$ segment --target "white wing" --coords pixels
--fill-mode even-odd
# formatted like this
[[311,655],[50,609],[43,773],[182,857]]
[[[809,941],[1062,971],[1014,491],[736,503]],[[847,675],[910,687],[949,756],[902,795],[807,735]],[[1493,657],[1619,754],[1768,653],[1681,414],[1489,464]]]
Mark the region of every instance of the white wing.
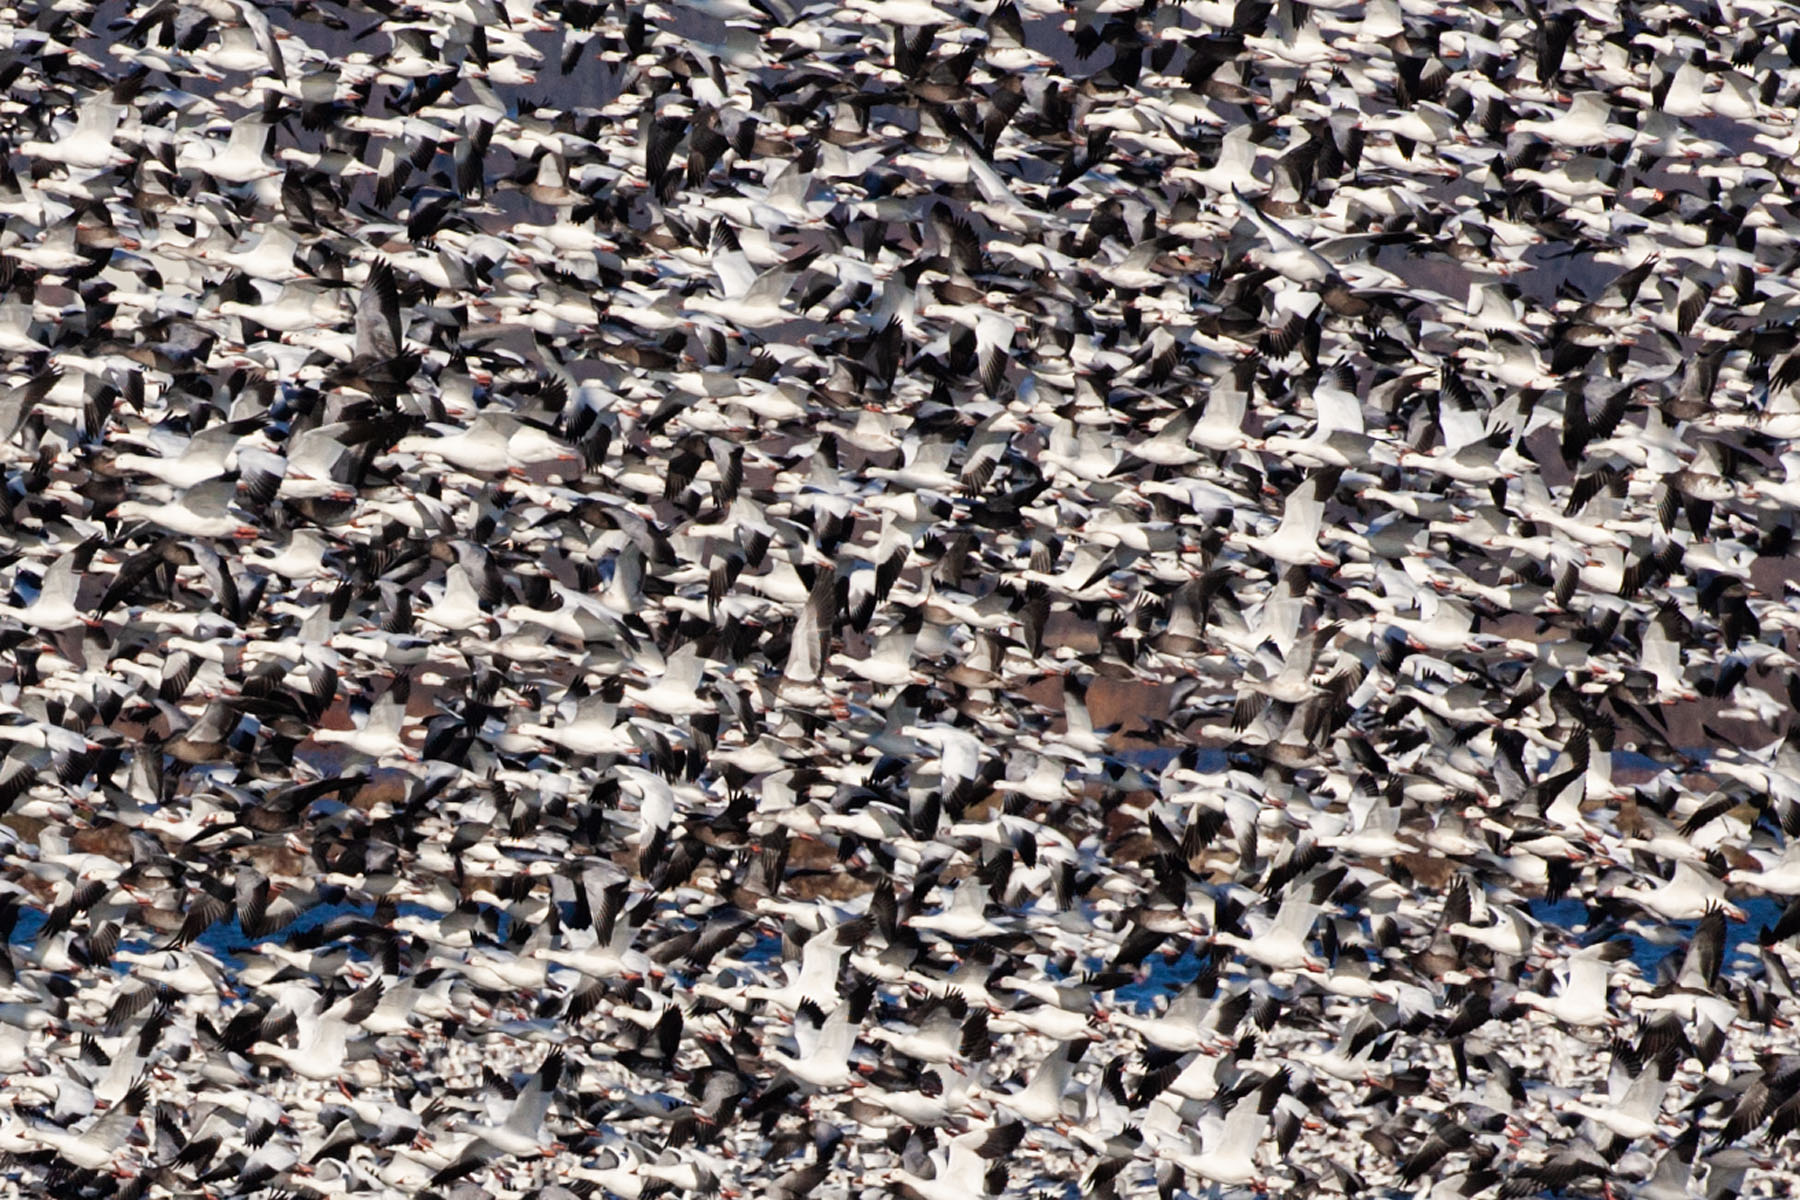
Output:
[[831,632],[831,621],[835,611],[835,574],[822,571],[795,623],[784,673],[785,679],[802,684],[815,683],[824,669]]

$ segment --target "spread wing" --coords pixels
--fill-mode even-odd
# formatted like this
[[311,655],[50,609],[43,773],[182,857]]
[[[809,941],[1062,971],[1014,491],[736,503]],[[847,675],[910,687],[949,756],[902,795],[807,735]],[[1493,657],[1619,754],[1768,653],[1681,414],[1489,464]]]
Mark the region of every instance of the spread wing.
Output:
[[391,266],[383,260],[372,265],[367,279],[359,293],[355,319],[355,351],[358,358],[388,361],[399,356],[402,337],[399,303],[398,286]]

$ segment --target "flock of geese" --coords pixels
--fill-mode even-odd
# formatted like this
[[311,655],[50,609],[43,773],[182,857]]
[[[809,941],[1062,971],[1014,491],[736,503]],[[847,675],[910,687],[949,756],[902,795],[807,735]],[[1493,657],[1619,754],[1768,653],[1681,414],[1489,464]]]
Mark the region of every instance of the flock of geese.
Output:
[[950,1200],[1231,1195],[1652,1200],[1789,1195],[1800,1145],[1800,740],[1794,523],[1800,510],[1800,8],[1777,0],[1282,0],[671,0],[651,4],[515,0],[20,0],[0,18],[0,1109],[0,1195],[31,1197],[907,1197]]

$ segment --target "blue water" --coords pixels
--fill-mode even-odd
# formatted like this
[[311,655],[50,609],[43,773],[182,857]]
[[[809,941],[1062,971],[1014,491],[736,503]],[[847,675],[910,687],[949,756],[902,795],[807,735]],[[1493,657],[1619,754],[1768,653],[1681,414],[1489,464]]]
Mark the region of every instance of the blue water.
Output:
[[[1186,987],[1200,975],[1202,959],[1194,953],[1194,948],[1191,944],[1179,958],[1170,963],[1159,953],[1152,954],[1145,962],[1147,969],[1141,981],[1116,989],[1113,995],[1116,1003],[1129,1005],[1140,1015],[1153,1009],[1156,998],[1173,995]],[[1097,962],[1094,969],[1100,969],[1105,965]]]
[[[1747,921],[1727,921],[1725,961],[1730,962],[1740,946],[1749,943],[1754,946],[1759,931],[1778,920],[1783,907],[1772,898],[1760,897],[1734,902],[1745,912]],[[1682,931],[1683,937],[1672,944],[1661,944],[1641,938],[1633,938],[1632,960],[1648,979],[1654,979],[1663,961],[1685,948],[1698,922],[1668,922],[1669,927]],[[1566,898],[1553,904],[1542,900],[1531,901],[1528,905],[1530,915],[1545,923],[1567,931],[1579,926],[1590,926],[1590,915],[1586,905],[1578,898]]]
[[[284,930],[257,938],[247,937],[236,918],[215,925],[198,939],[199,945],[231,970],[243,967],[242,952],[267,943],[282,944],[295,935],[318,928],[340,916],[352,915],[374,920],[374,905],[339,904],[317,905]],[[1199,975],[1203,959],[1195,953],[1201,942],[1194,939],[1174,961],[1154,953],[1146,962],[1142,978],[1115,991],[1114,1000],[1141,1012],[1151,1009],[1157,1000],[1187,986]],[[1727,922],[1726,962],[1730,962],[1742,945],[1754,947],[1758,931],[1779,919],[1783,905],[1770,897],[1738,900],[1748,920]],[[1591,913],[1579,898],[1566,898],[1555,903],[1539,900],[1528,901],[1527,909],[1533,918],[1567,932],[1581,929],[1581,936],[1592,932]],[[1632,959],[1647,979],[1654,979],[1665,960],[1684,949],[1697,923],[1673,922],[1683,936],[1669,945],[1634,936]],[[780,956],[781,936],[767,932],[741,953],[741,961],[752,966],[771,967]],[[31,944],[48,915],[35,907],[23,907],[11,938],[13,944]],[[168,938],[123,940],[120,948],[141,954],[162,948]],[[400,914],[429,919],[438,914],[421,905],[399,905]],[[499,911],[498,940],[507,937],[508,914]],[[1083,964],[1085,969],[1099,971],[1107,964],[1096,958]],[[116,963],[116,970],[127,971],[130,964]],[[358,949],[351,951],[360,960],[364,957]]]
[[777,962],[781,956],[782,938],[778,933],[766,932],[739,955],[739,959],[746,964],[756,966],[769,966]]
[[[348,915],[359,916],[372,921],[375,916],[375,905],[322,904],[302,914],[286,929],[256,938],[247,937],[236,917],[213,925],[195,943],[230,969],[242,969],[242,952],[264,944],[285,944],[291,937],[324,925],[337,917]],[[47,912],[34,908],[23,908],[10,940],[14,945],[31,944],[47,919]],[[138,954],[159,951],[167,944],[168,935],[152,938],[128,938],[120,940],[119,949]],[[399,914],[425,918],[438,916],[435,911],[420,905],[402,904],[397,907]],[[121,973],[129,973],[131,963],[115,962],[113,967]],[[500,913],[500,933],[505,936],[507,915]],[[361,951],[351,947],[353,958],[366,959]]]

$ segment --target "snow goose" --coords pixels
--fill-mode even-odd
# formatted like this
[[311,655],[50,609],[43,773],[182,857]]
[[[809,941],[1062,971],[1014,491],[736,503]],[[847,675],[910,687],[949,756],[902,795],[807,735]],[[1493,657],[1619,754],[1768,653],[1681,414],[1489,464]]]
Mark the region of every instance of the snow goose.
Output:
[[764,329],[794,320],[798,315],[786,307],[786,298],[795,280],[817,254],[808,252],[756,274],[739,246],[737,237],[725,221],[719,220],[713,226],[712,262],[720,287],[720,297],[692,296],[687,299],[685,311],[718,318],[733,326],[746,329]]
[[1162,1134],[1153,1149],[1154,1156],[1212,1184],[1233,1187],[1251,1183],[1259,1177],[1255,1158],[1276,1104],[1288,1085],[1286,1073],[1277,1073],[1256,1087],[1244,1089],[1220,1116],[1215,1110],[1200,1126],[1201,1139],[1197,1147],[1189,1136]]
[[1314,472],[1287,496],[1280,521],[1274,532],[1266,536],[1247,535],[1234,530],[1227,534],[1227,541],[1232,545],[1256,551],[1283,565],[1315,565],[1334,568],[1339,561],[1323,549],[1322,535],[1326,507],[1337,487],[1341,474],[1340,469],[1328,467]]
[[1579,1099],[1561,1101],[1555,1106],[1561,1111],[1577,1113],[1603,1129],[1608,1136],[1597,1141],[1603,1148],[1615,1139],[1626,1144],[1655,1136],[1662,1128],[1660,1112],[1675,1064],[1670,1055],[1662,1054],[1646,1062],[1630,1046],[1615,1039],[1611,1048],[1611,1063],[1605,1096],[1584,1096]]
[[490,1103],[488,1121],[460,1119],[452,1124],[457,1132],[468,1135],[469,1139],[455,1159],[433,1177],[437,1187],[473,1172],[497,1156],[534,1156],[553,1157],[560,1149],[547,1135],[544,1122],[552,1107],[566,1066],[565,1052],[560,1048],[552,1049],[509,1105]]
[[[1235,948],[1240,953],[1263,966],[1279,971],[1303,970],[1322,973],[1327,969],[1324,960],[1307,949],[1311,931],[1323,907],[1303,891],[1291,893],[1284,898],[1274,918],[1265,922],[1253,919],[1253,934],[1247,937],[1224,929],[1214,934],[1214,941]],[[1313,887],[1329,884],[1329,876],[1324,876]]]
[[640,752],[641,744],[630,719],[620,720],[617,702],[603,692],[579,697],[567,719],[556,725],[525,723],[518,725],[518,733],[581,754],[599,755],[614,754],[630,755]]
[[1607,894],[1613,898],[1630,901],[1670,921],[1701,919],[1714,909],[1720,909],[1733,920],[1742,921],[1746,918],[1741,908],[1725,900],[1725,883],[1691,862],[1678,861],[1667,879],[1652,887],[1623,882],[1613,886]]
[[1065,1094],[1074,1071],[1089,1042],[1084,1039],[1069,1042],[1059,1046],[1046,1056],[1030,1071],[1028,1080],[1023,1088],[1012,1093],[987,1092],[997,1106],[1033,1125],[1057,1127],[1066,1121]]
[[839,1005],[828,1017],[812,1000],[803,1000],[796,1010],[793,1025],[794,1055],[773,1047],[769,1051],[770,1057],[805,1088],[816,1091],[831,1091],[852,1086],[860,1074],[850,1060],[862,1014],[852,1011],[859,1006],[853,1002]]
[[920,1175],[910,1164],[891,1168],[864,1177],[864,1183],[879,1183],[902,1188],[924,1200],[964,1200],[1000,1192],[1004,1188],[991,1186],[1005,1171],[1005,1160],[1020,1144],[1026,1131],[1023,1123],[1012,1123],[979,1127],[951,1139],[943,1151],[933,1154],[928,1162],[919,1162],[918,1169],[936,1168],[930,1176]]
[[119,127],[128,107],[105,92],[97,92],[86,99],[79,108],[73,130],[50,141],[24,140],[18,147],[19,153],[28,158],[86,170],[101,170],[130,163],[133,155],[114,144]]
[[315,742],[326,745],[342,745],[351,753],[367,759],[416,761],[419,753],[405,740],[407,689],[397,686],[385,692],[371,704],[351,729],[316,729],[312,735]]
[[42,1121],[28,1123],[23,1136],[53,1150],[62,1159],[78,1169],[96,1171],[112,1168],[135,1130],[138,1117],[148,1100],[148,1082],[139,1080],[126,1094],[122,1100],[79,1131],[60,1128]]
[[119,469],[150,475],[177,488],[191,488],[225,474],[233,466],[237,449],[254,424],[250,422],[230,422],[208,427],[189,438],[178,455],[171,457],[119,454],[114,461]]
[[81,627],[100,628],[101,621],[77,608],[77,602],[81,581],[78,571],[78,563],[86,560],[89,555],[79,548],[59,555],[44,572],[36,596],[24,607],[0,606],[0,614],[30,628],[52,632]]
[[1519,1002],[1544,1013],[1566,1025],[1582,1028],[1621,1024],[1621,1020],[1612,1011],[1609,998],[1609,978],[1612,966],[1628,958],[1631,950],[1631,942],[1613,939],[1565,955],[1555,973],[1562,981],[1561,988],[1553,997],[1523,990],[1516,995]]
[[1141,1016],[1116,1007],[1103,1013],[1105,1022],[1138,1034],[1156,1048],[1177,1053],[1200,1051],[1215,1055],[1228,1048],[1238,1026],[1248,1011],[1252,998],[1248,991],[1219,993],[1218,965],[1211,961],[1195,982],[1182,989],[1158,1014]]
[[161,504],[129,499],[120,501],[113,513],[122,520],[143,520],[183,535],[202,538],[232,538],[250,541],[262,536],[262,529],[235,514],[232,508],[237,483],[229,479],[214,479],[186,489],[175,499]]
[[[333,1003],[302,984],[289,986],[281,992],[281,1007],[288,1019],[278,1020],[252,1048],[253,1055],[280,1065],[300,1076],[314,1081],[338,1081],[343,1079],[354,1028],[377,1007],[384,991],[378,980]],[[268,1033],[286,1030],[298,1034],[293,1046],[266,1037]]]
[[[1530,954],[1534,941],[1534,921],[1512,905],[1491,903],[1484,893],[1477,894],[1467,876],[1459,876],[1450,887],[1443,911],[1443,931],[1450,936],[1472,941],[1507,959],[1518,960]],[[1476,924],[1477,916],[1493,919]]]

